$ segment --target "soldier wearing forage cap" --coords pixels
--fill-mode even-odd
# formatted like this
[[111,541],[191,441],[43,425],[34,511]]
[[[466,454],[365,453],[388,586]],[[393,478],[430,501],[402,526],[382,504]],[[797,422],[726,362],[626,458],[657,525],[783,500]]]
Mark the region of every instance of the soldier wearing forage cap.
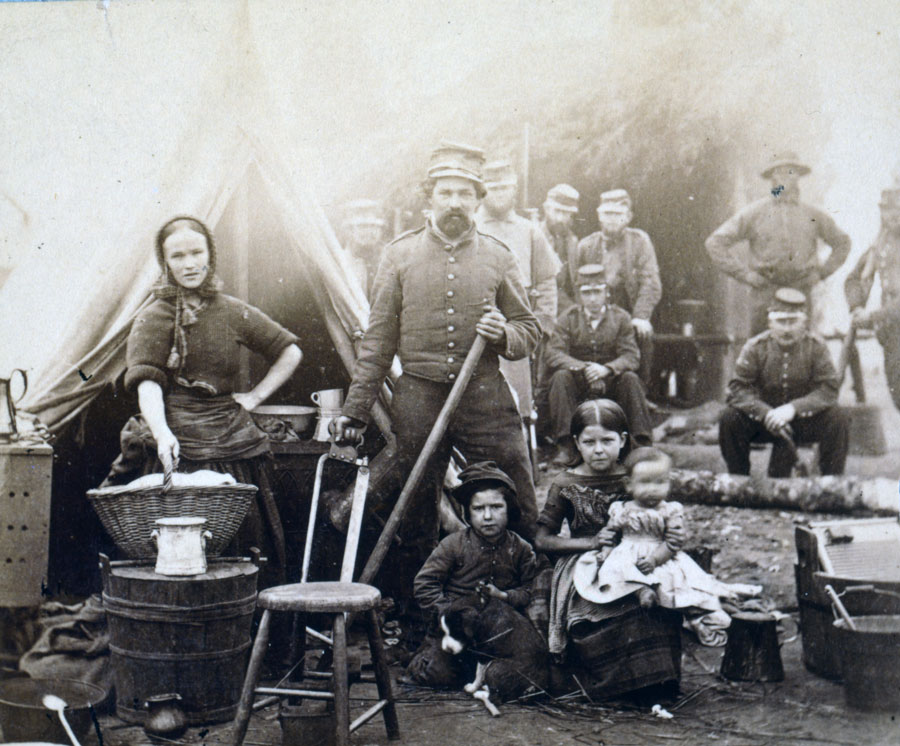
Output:
[[[549,334],[555,325],[557,314],[557,294],[556,277],[561,265],[543,233],[534,222],[517,214],[514,209],[517,195],[518,180],[510,162],[505,159],[485,164],[484,175],[485,197],[475,214],[477,230],[496,238],[510,248],[516,258],[535,313],[545,334]],[[532,410],[532,380],[530,360],[525,359],[517,361],[501,360],[500,367],[517,394],[520,412],[523,418],[530,417]]]
[[562,268],[557,277],[558,299],[558,312],[562,313],[574,304],[574,289],[577,266],[577,248],[578,240],[572,229],[574,218],[578,211],[579,192],[573,187],[567,184],[557,184],[548,191],[543,207],[544,219],[539,225],[562,263]]
[[602,193],[597,212],[601,229],[583,239],[578,246],[578,265],[593,263],[602,264],[606,270],[610,302],[628,311],[631,315],[641,354],[640,375],[645,382],[649,381],[653,346],[651,316],[661,298],[662,288],[656,254],[649,236],[642,230],[628,227],[633,217],[631,197],[625,189],[615,189]]
[[[793,152],[777,155],[761,173],[763,178],[771,181],[772,186],[770,195],[748,205],[725,222],[706,239],[705,245],[709,255],[722,272],[753,288],[751,334],[758,334],[766,328],[768,304],[779,287],[797,288],[808,296],[814,286],[837,270],[847,258],[851,244],[850,239],[825,212],[801,202],[799,198],[799,178],[809,173],[811,168],[801,162]],[[820,264],[818,258],[819,238],[832,248],[827,260]],[[745,263],[738,248],[745,241],[750,249]]]
[[399,236],[385,248],[375,281],[369,326],[361,343],[352,382],[342,412],[333,425],[338,441],[356,440],[369,418],[369,413],[396,353],[404,371],[393,388],[392,415],[402,475],[409,472],[422,448],[477,335],[489,343],[429,465],[422,487],[408,509],[400,534],[407,552],[404,571],[414,573],[436,544],[438,536],[437,487],[447,468],[451,446],[456,446],[469,462],[494,460],[516,485],[518,521],[510,527],[528,538],[533,537],[537,510],[529,456],[517,407],[497,364],[500,356],[515,361],[532,353],[542,331],[532,312],[515,257],[504,244],[475,230],[474,215],[484,191],[482,181],[483,153],[476,148],[444,142],[433,154],[424,187],[432,211],[424,227]]
[[[881,229],[874,243],[859,260],[844,282],[845,294],[852,313],[852,323],[859,328],[874,328],[878,340],[883,347],[885,372],[890,392],[896,407],[900,410],[900,177],[893,188],[884,190],[880,204],[881,216]],[[865,307],[877,273],[881,284],[881,309],[867,311]]]
[[775,292],[768,311],[769,329],[745,343],[736,363],[734,378],[729,382],[725,409],[719,423],[719,444],[730,473],[747,475],[750,471],[749,451],[751,442],[773,442],[768,471],[769,477],[788,477],[795,458],[793,444],[819,442],[819,463],[822,474],[843,474],[848,448],[848,422],[846,416],[836,405],[839,385],[836,372],[824,341],[808,331],[807,299],[803,293],[793,288],[780,288]]
[[347,203],[345,207],[346,215],[344,223],[348,236],[346,247],[350,256],[350,268],[359,281],[361,286],[367,297],[371,300],[371,290],[383,246],[383,234],[385,222],[382,216],[382,205],[373,199],[357,199]]
[[640,445],[650,445],[652,436],[648,409],[642,385],[636,373],[639,361],[639,353],[629,313],[619,307],[607,302],[607,288],[604,269],[601,265],[584,265],[579,268],[577,280],[579,303],[561,315],[547,348],[546,357],[549,368],[553,371],[550,383],[550,402],[551,424],[557,444],[554,462],[560,464],[572,461],[575,455],[575,447],[570,435],[571,417],[578,404],[588,398],[605,397],[615,400],[625,412],[633,439]]

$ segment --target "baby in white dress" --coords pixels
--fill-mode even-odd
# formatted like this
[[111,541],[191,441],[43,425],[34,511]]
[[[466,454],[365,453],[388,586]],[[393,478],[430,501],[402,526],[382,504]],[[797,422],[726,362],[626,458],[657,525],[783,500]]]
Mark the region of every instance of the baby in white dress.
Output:
[[[659,605],[682,611],[703,644],[723,645],[727,638],[725,631],[730,624],[730,618],[722,608],[720,598],[758,595],[762,589],[758,586],[723,583],[702,570],[682,549],[685,539],[683,507],[680,503],[665,500],[669,493],[671,460],[665,453],[654,448],[640,448],[631,453],[625,463],[630,472],[629,485],[631,500],[611,504],[610,518],[603,532],[612,546],[583,556],[584,569],[575,573],[576,590],[584,597],[598,603],[607,603],[635,592],[643,606]],[[593,562],[596,569],[586,567]]]

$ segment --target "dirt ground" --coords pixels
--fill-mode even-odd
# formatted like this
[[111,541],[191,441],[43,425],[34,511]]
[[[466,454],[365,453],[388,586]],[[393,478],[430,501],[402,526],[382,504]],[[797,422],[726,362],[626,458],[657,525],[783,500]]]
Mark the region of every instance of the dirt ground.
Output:
[[[630,702],[591,703],[574,687],[571,695],[559,698],[542,697],[525,704],[503,704],[500,718],[491,718],[483,706],[462,693],[437,692],[397,685],[402,743],[411,746],[442,746],[449,744],[556,746],[627,746],[649,744],[720,744],[724,746],[760,746],[770,744],[900,744],[900,725],[893,715],[873,714],[847,709],[842,686],[814,675],[803,667],[793,566],[795,560],[794,523],[839,516],[686,505],[693,545],[713,547],[712,570],[722,580],[761,583],[778,609],[791,615],[780,626],[785,680],[779,683],[735,683],[718,676],[723,649],[700,647],[689,633],[684,633],[683,673],[679,698],[662,704],[673,717],[665,720]],[[276,705],[254,715],[245,745],[283,743]],[[152,744],[139,728],[125,726],[111,718],[102,719],[104,746]],[[230,730],[227,724],[206,729],[193,729],[178,741],[187,744],[227,744]],[[877,459],[853,457],[849,467],[863,473],[896,473],[897,453]],[[352,736],[355,744],[389,744],[378,717]],[[358,714],[376,697],[373,685],[354,687],[354,714]],[[719,456],[713,446],[691,446],[691,459],[713,461]],[[753,453],[754,469],[764,469],[767,452]],[[684,464],[683,448],[666,448],[673,451],[678,465]],[[541,481],[544,493],[553,474],[549,471]],[[396,677],[402,671],[397,665],[391,670]],[[99,742],[87,739],[85,746]]]
[[[893,715],[866,713],[846,707],[842,685],[813,675],[803,667],[794,575],[794,524],[837,517],[820,514],[691,505],[686,507],[690,545],[713,549],[712,572],[723,580],[763,584],[766,596],[789,617],[780,623],[781,654],[786,675],[782,683],[735,683],[718,676],[723,649],[703,648],[685,631],[681,692],[675,700],[662,703],[672,719],[656,717],[648,705],[638,706],[632,702],[590,703],[574,684],[571,694],[555,698],[545,696],[501,707],[502,716],[495,718],[463,692],[438,692],[397,685],[402,742],[407,746],[442,746],[446,744],[556,746],[634,746],[646,744],[720,744],[724,746],[759,746],[771,744],[900,744],[900,725]],[[900,471],[900,417],[891,405],[882,377],[873,376],[869,401],[878,404],[889,452],[881,456],[850,456],[846,473],[896,478]],[[724,471],[717,447],[699,436],[690,443],[661,442],[678,467]],[[107,717],[101,719],[103,739],[101,744],[94,735],[84,741],[85,746],[138,746],[151,743],[140,729]],[[246,746],[282,744],[277,704],[255,714],[245,741]],[[192,730],[174,744],[229,744],[229,724]],[[377,718],[352,735],[354,744],[388,744],[381,721]],[[365,684],[352,688],[354,717],[375,700],[374,686]],[[675,415],[694,419],[699,429],[716,413],[714,405]],[[753,473],[764,473],[768,450],[752,452]],[[543,499],[555,471],[542,473],[539,499]],[[398,677],[402,668],[394,666],[391,673]],[[310,739],[295,742],[313,746]]]

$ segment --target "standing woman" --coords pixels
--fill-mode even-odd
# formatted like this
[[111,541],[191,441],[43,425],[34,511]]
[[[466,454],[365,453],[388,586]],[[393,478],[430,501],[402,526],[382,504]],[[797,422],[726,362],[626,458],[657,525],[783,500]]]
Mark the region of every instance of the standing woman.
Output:
[[[275,556],[281,574],[285,566],[284,535],[268,476],[270,453],[268,438],[255,424],[248,412],[266,400],[291,376],[303,358],[295,336],[254,307],[221,292],[221,282],[215,275],[217,249],[209,229],[198,219],[179,216],[165,223],[156,236],[156,256],[163,273],[153,292],[155,300],[135,318],[127,343],[126,389],[137,392],[141,416],[131,418],[121,433],[122,454],[115,461],[103,486],[126,483],[141,474],[176,467],[185,472],[207,469],[232,475],[240,482],[258,485],[257,499],[237,535],[240,550],[254,543]],[[248,393],[234,392],[234,380],[239,369],[241,345],[263,356],[272,364],[264,378]]]

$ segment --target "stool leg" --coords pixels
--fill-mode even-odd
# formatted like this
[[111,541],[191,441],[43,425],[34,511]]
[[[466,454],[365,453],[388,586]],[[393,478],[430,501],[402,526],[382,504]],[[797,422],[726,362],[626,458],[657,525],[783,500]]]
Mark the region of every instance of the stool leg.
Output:
[[255,689],[258,683],[262,663],[267,649],[269,634],[270,611],[265,608],[260,621],[245,678],[241,696],[233,724],[232,746],[242,746],[251,715]]
[[336,736],[335,742],[336,746],[349,746],[349,700],[348,667],[346,641],[346,631],[345,618],[343,612],[334,615],[333,628],[333,672],[332,677],[335,708]]
[[290,665],[298,665],[291,677],[291,681],[302,681],[305,675],[306,631],[307,614],[295,612],[292,619],[292,626],[290,652]]
[[385,657],[383,644],[376,611],[372,609],[366,613],[366,621],[369,644],[377,686],[380,698],[386,700],[387,704],[382,712],[388,737],[392,740],[400,739],[400,733],[389,670]]

